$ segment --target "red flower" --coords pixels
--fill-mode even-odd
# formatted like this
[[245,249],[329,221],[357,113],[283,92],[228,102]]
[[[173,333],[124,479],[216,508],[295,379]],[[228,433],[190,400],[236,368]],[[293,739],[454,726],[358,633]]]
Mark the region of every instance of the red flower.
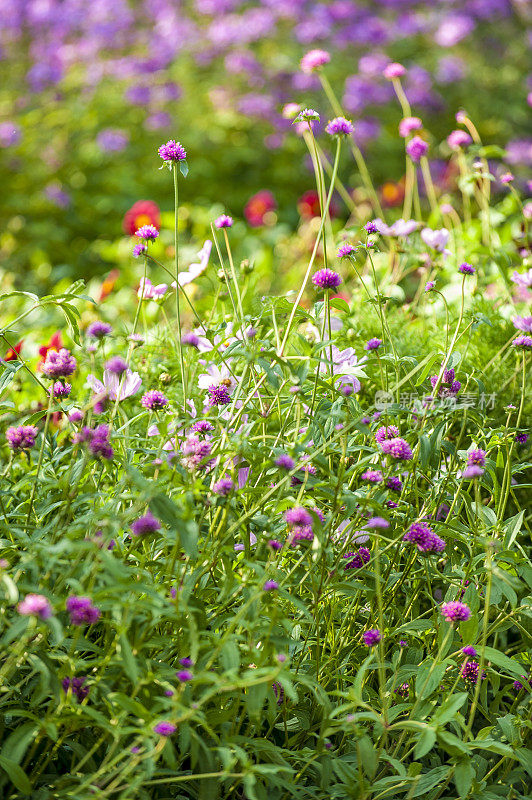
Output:
[[40,368],[44,362],[46,358],[47,353],[51,350],[58,351],[63,347],[62,336],[60,331],[56,331],[51,337],[48,343],[43,345],[39,347],[39,354],[41,358],[36,368]]
[[155,226],[159,231],[160,225],[160,210],[155,202],[147,200],[142,200],[135,203],[126,213],[123,220],[123,229],[127,234],[132,235],[142,226],[150,224]]
[[[321,216],[319,197],[318,193],[314,190],[307,190],[299,199],[297,205],[298,212],[303,219],[310,219]],[[331,217],[337,216],[339,210],[332,199],[329,208],[329,213]]]
[[6,361],[10,361],[17,360],[21,350],[24,340],[21,340],[12,348],[8,350],[8,351],[2,360]]
[[258,227],[266,224],[270,224],[275,221],[272,212],[276,209],[277,205],[273,194],[268,190],[261,190],[249,199],[244,208],[244,215],[251,227]]

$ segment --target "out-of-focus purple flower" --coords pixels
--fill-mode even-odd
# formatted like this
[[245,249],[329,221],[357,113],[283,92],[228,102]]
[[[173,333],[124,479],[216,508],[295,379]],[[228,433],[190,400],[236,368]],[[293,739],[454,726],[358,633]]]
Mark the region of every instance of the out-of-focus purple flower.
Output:
[[155,533],[160,529],[161,525],[158,519],[152,514],[151,510],[148,509],[146,513],[131,523],[130,528],[134,536],[144,536],[150,534]]
[[70,688],[73,696],[75,696],[78,702],[80,703],[89,695],[89,687],[85,685],[87,677],[85,676],[71,678],[67,677],[63,678],[62,683],[62,688],[66,694]]
[[26,595],[24,599],[18,604],[17,609],[19,614],[27,616],[37,616],[43,619],[49,619],[52,615],[52,608],[47,598],[39,594],[31,593]]
[[399,126],[399,133],[401,137],[405,138],[411,133],[416,130],[420,130],[423,126],[422,120],[418,117],[405,117],[400,121]]
[[98,621],[101,614],[100,610],[92,604],[91,598],[82,596],[73,596],[67,597],[66,608],[70,617],[70,623],[77,626],[87,625],[91,625]]
[[18,125],[8,121],[0,123],[0,147],[5,148],[13,146],[19,143],[21,139],[21,131]]
[[185,669],[180,671],[176,672],[176,676],[179,681],[183,683],[189,682],[194,678],[193,673],[189,670]]
[[10,448],[15,451],[26,450],[30,449],[34,446],[36,437],[38,433],[38,428],[32,425],[22,425],[17,427],[9,427],[6,431],[6,439]]
[[41,370],[46,377],[53,379],[70,376],[75,371],[77,364],[76,360],[67,349],[62,348],[58,351],[54,350],[48,350],[45,361],[42,365]]
[[117,355],[112,357],[106,362],[105,366],[105,370],[120,377],[128,368],[128,364],[121,356]]
[[141,399],[141,403],[144,408],[151,410],[161,410],[168,404],[168,400],[162,392],[158,390],[150,390],[145,393]]
[[469,451],[467,455],[467,461],[468,465],[476,465],[481,467],[485,466],[486,460],[486,452],[481,449],[474,449]]
[[154,726],[153,731],[157,734],[161,736],[168,737],[172,735],[177,730],[177,726],[172,723],[165,721],[161,721]]
[[132,253],[133,257],[137,258],[146,253],[148,249],[146,244],[144,243],[139,243],[133,246]]
[[368,341],[365,346],[364,349],[368,351],[378,350],[378,349],[382,344],[382,340],[381,340],[377,338],[373,338],[369,340]]
[[277,467],[284,470],[289,471],[293,469],[295,465],[294,460],[287,454],[280,454],[275,460],[274,462]]
[[450,234],[448,230],[444,228],[435,230],[428,228],[423,228],[420,234],[421,238],[426,245],[439,252],[447,253],[446,248]]
[[392,62],[385,67],[383,71],[383,75],[387,80],[391,80],[399,78],[406,74],[406,68],[401,64],[397,62]]
[[447,143],[451,150],[457,151],[465,147],[470,144],[472,140],[470,135],[466,132],[461,130],[453,130],[447,138]]
[[477,465],[470,465],[465,468],[462,474],[465,479],[473,479],[482,476],[484,473],[484,469]]
[[64,190],[59,182],[53,181],[44,188],[44,194],[48,200],[58,207],[61,208],[68,208],[71,202],[71,196]]
[[330,54],[326,51],[319,49],[315,49],[306,53],[300,61],[300,65],[301,71],[305,74],[310,74],[322,67],[330,62]]
[[226,228],[231,228],[233,225],[233,218],[225,214],[221,214],[214,222],[215,227],[219,229]]
[[465,655],[468,656],[474,657],[478,654],[477,653],[476,649],[472,646],[470,645],[466,645],[468,646],[463,647],[461,652]]
[[508,171],[499,176],[499,181],[503,184],[510,184],[514,179],[514,175],[510,172]]
[[386,488],[399,494],[402,490],[402,481],[397,476],[392,476],[386,479]]
[[213,484],[213,490],[216,494],[224,497],[229,495],[234,489],[234,484],[231,478],[225,477],[227,478],[221,478],[220,480]]
[[418,163],[421,159],[421,158],[425,156],[428,151],[428,145],[422,138],[418,136],[414,136],[406,145],[406,151],[409,156],[414,163]]
[[379,470],[368,470],[361,474],[361,479],[367,481],[371,483],[378,483],[382,482],[383,478],[383,473]]
[[364,644],[368,647],[373,647],[377,645],[382,639],[381,633],[379,629],[369,629],[363,633],[362,637]]
[[463,14],[450,14],[442,19],[435,32],[434,39],[437,44],[442,47],[452,47],[470,34],[475,29],[475,23],[473,17]]
[[141,387],[142,381],[138,373],[132,372],[128,367],[120,379],[119,375],[107,369],[104,370],[103,379],[103,383],[90,373],[87,377],[86,384],[97,394],[115,401],[118,397],[119,402],[137,393]]
[[425,284],[425,288],[424,290],[425,292],[429,292],[433,290],[436,284],[436,282],[434,281],[429,281]]
[[186,440],[182,444],[181,448],[183,455],[181,462],[186,469],[193,471],[200,467],[205,469],[210,465],[210,461],[205,462],[209,457],[211,453],[212,447],[209,441],[202,440],[195,436],[188,436]]
[[106,336],[112,332],[112,327],[110,324],[100,320],[96,320],[88,325],[86,331],[86,335],[91,338],[102,339]]
[[368,519],[364,526],[365,529],[385,529],[390,527],[390,523],[382,517],[376,516]]
[[285,521],[290,527],[297,526],[312,526],[313,522],[313,518],[306,508],[300,506],[289,509],[285,512]]
[[[382,235],[397,237],[406,237],[415,231],[419,224],[414,220],[409,220],[407,221],[401,218],[390,226],[383,222],[380,218],[376,218],[372,223],[367,223],[372,225],[375,230],[371,229],[371,233],[376,232],[380,233]],[[368,230],[367,225],[365,230]]]
[[210,422],[206,420],[200,420],[193,424],[191,430],[196,433],[204,435],[214,430],[214,426]]
[[281,550],[283,546],[281,542],[273,539],[268,541],[268,546],[272,551],[277,552]]
[[125,149],[128,145],[129,139],[127,132],[119,129],[108,128],[101,131],[96,138],[97,143],[101,150],[105,152],[119,152]]
[[268,592],[274,591],[278,589],[279,588],[279,584],[274,580],[270,580],[266,581],[263,587],[263,591]]
[[526,333],[532,333],[532,316],[523,317],[516,316],[512,320],[514,327]]
[[155,226],[150,224],[145,224],[135,231],[135,236],[145,241],[155,241],[159,235],[159,232]]

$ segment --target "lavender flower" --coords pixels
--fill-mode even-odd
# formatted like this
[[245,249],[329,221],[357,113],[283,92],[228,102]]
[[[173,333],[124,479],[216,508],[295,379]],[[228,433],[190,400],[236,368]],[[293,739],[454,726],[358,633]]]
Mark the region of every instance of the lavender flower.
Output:
[[217,494],[221,496],[225,496],[229,495],[234,488],[234,482],[229,478],[221,478],[218,482],[214,483],[213,487],[213,491]]
[[177,730],[177,726],[172,723],[164,721],[161,721],[154,726],[153,731],[157,734],[166,737],[171,736]]
[[75,371],[77,364],[76,360],[67,349],[62,348],[58,351],[50,350],[47,352],[45,360],[42,366],[42,372],[48,378],[53,379],[70,376]]
[[[462,668],[461,673],[464,680],[474,685],[476,685],[479,679],[479,664],[474,661],[467,661]],[[484,669],[481,676],[481,680],[485,680],[486,676]]]
[[106,336],[111,333],[112,327],[110,324],[100,320],[98,320],[93,322],[87,327],[86,331],[86,335],[91,338],[102,339]]
[[526,333],[532,334],[532,316],[523,317],[515,316],[512,321],[515,328],[520,330]]
[[109,440],[110,430],[108,425],[103,424],[98,426],[94,429],[84,426],[80,432],[74,437],[74,441],[87,444],[89,450],[94,457],[101,457],[107,460],[111,460],[114,456],[114,452]]
[[20,425],[22,426],[8,428],[6,432],[6,439],[10,448],[15,451],[28,450],[34,446],[36,437],[38,433],[37,427],[30,425]]
[[289,509],[285,512],[285,521],[290,527],[297,526],[308,526],[312,527],[313,519],[310,513],[302,506]]
[[463,647],[461,651],[464,655],[474,657],[478,654],[477,653],[474,647],[470,645],[466,645],[468,646]]
[[371,483],[378,483],[382,482],[383,478],[382,472],[378,470],[366,470],[361,476],[362,479],[367,481]]
[[532,348],[532,336],[523,335],[515,338],[512,342],[512,346],[517,348],[528,349]]
[[476,271],[474,267],[468,263],[464,262],[458,267],[458,271],[463,274],[466,275],[473,275]]
[[397,437],[398,438],[388,439],[383,442],[381,446],[382,452],[387,455],[389,455],[398,460],[402,460],[407,461],[412,459],[413,455],[411,448],[404,439]]
[[155,241],[159,235],[159,232],[155,226],[151,224],[146,224],[138,228],[135,232],[135,236],[146,241]]
[[168,404],[168,400],[162,392],[158,390],[150,390],[145,393],[141,399],[141,403],[144,408],[154,411],[163,409]]
[[47,619],[51,617],[53,612],[50,604],[47,598],[39,594],[31,593],[26,595],[24,599],[18,604],[17,609],[19,614],[27,616],[37,616],[43,619]]
[[390,523],[385,519],[381,517],[377,516],[376,517],[372,517],[368,519],[364,527],[367,529],[385,529],[390,527]]
[[484,469],[477,465],[470,465],[465,468],[462,474],[464,479],[473,479],[479,477],[483,475],[485,471]]
[[349,256],[356,251],[356,248],[352,245],[348,243],[345,243],[339,247],[336,254],[337,258],[344,258]]
[[170,140],[165,144],[161,145],[158,149],[158,153],[165,163],[173,164],[186,159],[187,154],[183,146],[178,141]]
[[312,280],[315,286],[327,290],[336,289],[343,282],[339,274],[328,268],[325,268],[318,271],[313,275]]
[[400,432],[398,428],[393,425],[388,426],[383,426],[378,429],[375,434],[375,438],[376,442],[380,445],[386,440],[392,439],[398,437]]
[[453,130],[447,138],[447,143],[452,150],[457,151],[471,143],[472,140],[470,135],[464,131],[460,130]]
[[179,664],[184,667],[188,668],[194,666],[194,661],[189,657],[183,657],[179,659]]
[[268,592],[274,591],[278,589],[279,588],[279,584],[274,580],[269,580],[265,582],[263,587],[263,591]]
[[385,67],[383,71],[383,75],[387,80],[391,80],[402,77],[406,74],[406,68],[401,64],[397,62],[392,62]]
[[423,125],[422,120],[418,117],[414,117],[406,117],[401,120],[399,124],[399,133],[402,138],[406,138],[411,133],[416,130],[422,129]]
[[364,226],[364,230],[369,234],[374,234],[378,232],[378,229],[377,224],[373,221],[368,221]]
[[418,163],[421,159],[428,151],[428,145],[422,138],[418,136],[414,136],[406,145],[406,151],[409,156],[414,163]]
[[349,559],[345,566],[345,570],[358,569],[362,568],[367,563],[370,561],[371,555],[369,549],[365,547],[360,547],[357,552],[351,552],[347,553],[343,556],[345,560]]
[[445,549],[445,543],[426,523],[420,522],[418,523],[413,523],[403,538],[404,541],[411,542],[417,546],[419,553],[426,554],[441,552]]
[[56,381],[52,386],[50,390],[53,396],[58,399],[62,399],[68,397],[72,390],[72,385],[68,383],[64,383],[60,381]]
[[120,376],[127,371],[128,367],[127,363],[121,356],[117,355],[109,359],[105,365],[105,370],[115,375]]
[[369,340],[368,341],[365,346],[364,349],[368,351],[378,350],[378,349],[382,344],[382,340],[381,340],[377,338],[373,338]]
[[277,552],[281,550],[283,546],[281,542],[277,540],[273,539],[268,541],[268,546],[272,551]]
[[214,222],[214,224],[217,229],[227,228],[231,228],[233,225],[233,218],[225,214],[221,214]]
[[386,480],[386,487],[392,491],[399,493],[402,491],[402,481],[398,477],[392,476]]
[[336,117],[328,123],[325,129],[326,133],[332,136],[336,137],[352,135],[354,132],[354,126],[350,121],[343,117]]
[[181,462],[188,470],[193,471],[200,467],[205,469],[210,465],[210,461],[204,462],[210,456],[212,448],[210,442],[201,440],[197,437],[193,436],[189,436],[182,445],[182,449],[183,457]]
[[471,610],[467,605],[458,601],[451,601],[446,603],[442,604],[441,609],[442,614],[448,622],[459,621],[467,621],[471,616]]
[[137,258],[141,255],[147,253],[148,248],[146,244],[144,243],[138,243],[133,247],[132,252],[133,257]]
[[134,536],[144,536],[150,534],[155,533],[160,529],[161,525],[158,519],[157,520],[149,509],[146,513],[131,523],[130,528]]
[[180,671],[176,672],[176,676],[180,682],[184,683],[188,682],[194,678],[193,673],[189,670],[185,669]]
[[208,404],[211,406],[224,405],[228,405],[231,401],[227,387],[223,384],[219,385],[212,385],[208,387]]
[[381,633],[379,629],[369,629],[363,633],[362,637],[364,644],[368,647],[373,647],[377,645],[381,641],[382,637]]
[[477,465],[482,467],[485,466],[486,460],[486,452],[481,449],[475,449],[468,452],[467,459],[468,465]]
[[101,614],[100,610],[93,605],[90,597],[76,596],[70,596],[66,602],[66,609],[70,616],[70,623],[77,626],[90,625],[98,621]]
[[214,430],[214,426],[210,422],[206,420],[200,420],[193,424],[191,430],[197,433],[202,434],[206,434]]
[[436,282],[434,281],[428,281],[425,286],[424,290],[425,292],[429,292],[433,290],[436,284]]
[[300,65],[301,71],[305,74],[310,74],[330,62],[330,54],[326,51],[319,49],[315,49],[306,53],[300,61]]
[[289,471],[293,469],[295,465],[294,461],[289,455],[285,454],[281,454],[276,458],[274,462],[277,467],[284,470]]

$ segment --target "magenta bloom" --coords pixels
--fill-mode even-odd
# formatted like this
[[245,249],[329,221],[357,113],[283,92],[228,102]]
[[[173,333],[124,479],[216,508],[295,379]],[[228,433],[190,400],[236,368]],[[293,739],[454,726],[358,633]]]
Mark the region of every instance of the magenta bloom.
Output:
[[327,290],[336,289],[343,282],[339,274],[328,268],[324,268],[316,272],[312,277],[312,281],[316,287]]
[[105,370],[113,374],[120,376],[127,371],[128,367],[127,363],[121,356],[117,355],[109,359],[105,365]]
[[436,282],[434,281],[428,281],[425,286],[424,290],[425,292],[429,292],[433,290],[436,284]]
[[352,245],[348,243],[345,243],[339,247],[336,254],[337,258],[342,258],[350,256],[354,252],[356,251],[356,248]]
[[473,275],[476,271],[474,267],[470,264],[469,264],[465,262],[458,267],[458,271],[463,274],[466,275]]
[[416,545],[420,553],[427,554],[441,552],[445,549],[445,542],[436,534],[432,530],[428,525],[423,522],[413,523],[403,538],[404,541],[411,542]]
[[378,226],[375,221],[368,221],[364,226],[364,230],[369,234],[374,234],[378,232]]
[[399,133],[401,137],[405,138],[412,132],[421,129],[423,126],[422,120],[418,117],[414,117],[406,117],[401,120],[399,124]]
[[223,384],[217,385],[212,385],[207,388],[208,393],[208,402],[209,406],[226,405],[230,404],[231,400],[227,387]]
[[67,349],[62,348],[58,351],[50,350],[47,353],[46,358],[41,368],[44,375],[49,378],[53,379],[70,376],[75,371],[77,364],[76,360]]
[[189,670],[185,669],[180,671],[176,672],[176,676],[180,682],[184,683],[189,681],[193,679],[193,673]]
[[74,441],[77,443],[85,443],[92,455],[96,458],[100,457],[110,461],[113,458],[114,452],[109,440],[110,430],[108,425],[103,424],[98,426],[94,429],[84,426],[80,432],[75,436]]
[[428,145],[422,138],[418,136],[414,136],[406,145],[406,151],[409,156],[414,163],[418,163],[423,156],[425,156],[428,151]]
[[142,406],[150,410],[161,410],[168,404],[168,400],[162,392],[158,390],[150,390],[145,393],[141,399]]
[[363,633],[362,637],[364,644],[368,647],[373,647],[377,645],[381,641],[382,637],[381,633],[379,629],[369,629]]
[[377,350],[382,344],[382,340],[381,340],[377,338],[373,338],[369,340],[368,341],[365,346],[364,349],[368,351]]
[[31,449],[34,446],[36,437],[38,433],[37,427],[30,425],[26,426],[21,424],[21,426],[8,428],[6,432],[6,439],[10,448],[15,451]]
[[217,494],[221,496],[225,496],[229,495],[234,488],[234,482],[229,478],[221,478],[218,482],[214,483],[213,487],[213,491]]
[[138,243],[133,247],[132,252],[133,257],[137,258],[141,255],[147,253],[147,245],[144,243]]
[[19,614],[27,616],[37,616],[43,619],[49,619],[52,615],[52,608],[47,598],[39,594],[30,593],[18,604],[17,609]]
[[524,332],[525,333],[532,333],[532,316],[523,317],[515,316],[512,321],[515,328]]
[[206,434],[214,430],[214,426],[210,422],[206,420],[200,420],[193,424],[191,430],[197,433],[202,434]]
[[135,236],[146,241],[155,241],[159,235],[159,231],[155,226],[150,224],[145,224],[135,231]]
[[233,225],[233,218],[225,214],[221,214],[214,222],[215,227],[219,229],[226,228],[231,228]]
[[402,491],[402,481],[398,477],[392,476],[386,480],[386,487],[392,491],[399,493]]
[[354,126],[350,121],[343,117],[336,117],[328,123],[325,129],[326,133],[332,136],[347,136],[353,134],[354,130]]
[[364,527],[368,529],[380,529],[378,528],[385,529],[390,527],[390,523],[385,519],[381,517],[378,516],[369,518]]
[[470,450],[467,456],[467,461],[468,465],[477,465],[482,467],[485,466],[486,460],[486,452],[481,449]]
[[383,478],[382,472],[378,470],[366,470],[361,476],[362,479],[371,483],[377,483],[382,482]]
[[110,334],[112,330],[112,326],[110,324],[100,320],[98,320],[88,325],[86,332],[86,336],[93,338],[101,339]]
[[78,702],[80,703],[89,695],[89,687],[84,685],[88,677],[85,676],[71,678],[65,677],[62,681],[62,688],[66,694],[70,688],[71,689],[72,695],[76,697]]
[[312,526],[313,519],[310,513],[303,507],[294,507],[286,511],[284,515],[285,516],[285,520],[289,526]]
[[263,587],[263,591],[268,592],[274,591],[278,589],[279,585],[275,580],[269,580],[267,581],[266,581]]
[[[464,680],[475,685],[479,679],[479,664],[474,661],[467,661],[464,665],[462,669],[461,674]],[[484,669],[481,676],[481,680],[485,680],[486,676]]]
[[451,149],[456,151],[470,144],[472,140],[470,135],[466,132],[461,130],[456,130],[451,132],[447,138],[447,143]]
[[532,336],[523,335],[517,337],[513,340],[512,345],[517,348],[528,349],[532,348]]
[[68,383],[64,383],[60,381],[56,381],[53,385],[50,390],[55,398],[61,399],[69,396],[72,390],[72,385]]
[[474,465],[467,465],[463,472],[463,477],[466,479],[473,479],[479,477],[483,475],[485,470],[481,467],[473,464]]
[[288,471],[292,470],[294,468],[295,464],[294,460],[287,454],[281,454],[275,459],[274,464],[279,468]]
[[357,569],[361,568],[370,561],[371,555],[370,550],[365,547],[360,547],[357,552],[350,552],[343,555],[344,559],[349,559],[345,566],[345,570]]
[[177,730],[177,726],[172,723],[164,721],[161,721],[154,726],[153,731],[157,734],[167,737],[172,735]]
[[319,49],[315,49],[306,53],[300,61],[300,67],[302,72],[306,74],[310,74],[330,62],[330,54],[326,51]]
[[463,647],[461,652],[465,655],[473,657],[477,656],[477,652],[473,646],[469,645]]
[[70,596],[66,602],[66,610],[69,612],[71,624],[78,626],[94,624],[99,619],[101,612],[97,607],[93,606],[90,598],[81,596]]
[[158,149],[159,156],[166,162],[174,163],[185,160],[187,156],[185,149],[178,141],[170,140],[165,144],[161,145]]
[[194,663],[190,657],[183,657],[179,659],[179,662],[181,666],[189,668],[194,666]]
[[131,531],[134,536],[142,536],[154,533],[159,530],[161,526],[159,520],[155,518],[149,508],[145,515],[142,516],[130,524]]
[[445,619],[450,622],[457,621],[467,621],[471,616],[471,610],[467,605],[458,601],[451,601],[441,605],[441,612]]
[[406,440],[398,437],[392,439],[388,439],[383,442],[381,446],[382,452],[398,460],[402,460],[407,461],[412,459],[413,455],[412,451]]
[[400,432],[398,428],[393,425],[388,426],[383,426],[378,429],[375,434],[375,438],[376,442],[380,445],[386,440],[392,439],[398,437]]
[[385,67],[383,71],[384,77],[388,80],[392,80],[395,78],[400,78],[406,74],[406,68],[401,64],[397,62],[392,62]]

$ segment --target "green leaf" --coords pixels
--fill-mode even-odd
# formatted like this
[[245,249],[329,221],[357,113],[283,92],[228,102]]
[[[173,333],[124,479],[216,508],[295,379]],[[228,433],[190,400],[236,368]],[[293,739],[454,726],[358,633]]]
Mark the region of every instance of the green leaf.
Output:
[[415,747],[414,752],[414,758],[419,759],[428,753],[433,747],[436,740],[436,730],[427,726],[421,734]]
[[454,782],[460,798],[466,798],[471,788],[475,772],[472,762],[468,759],[463,759],[456,764],[454,774]]
[[437,786],[442,786],[446,777],[448,776],[449,770],[449,766],[440,766],[435,768],[428,773],[422,774],[415,788],[411,794],[412,798],[420,796],[426,793],[431,789]]
[[20,766],[13,761],[0,755],[0,768],[4,770],[9,777],[15,787],[21,792],[26,795],[32,794],[32,787],[30,781]]
[[521,529],[525,513],[524,509],[516,515],[506,520],[504,527],[505,534],[504,539],[504,545],[508,550],[512,545]]
[[484,653],[485,660],[489,661],[514,676],[518,678],[522,676],[525,668],[516,661],[510,658],[494,648],[485,646]]
[[329,300],[330,307],[345,313],[349,314],[350,312],[349,304],[341,298],[333,298]]
[[126,634],[122,634],[119,639],[120,644],[121,656],[124,663],[124,669],[133,684],[137,684],[139,675],[136,661],[134,657],[130,644],[127,638]]
[[179,169],[183,177],[186,178],[188,174],[189,170],[189,168],[186,160],[183,160],[179,162]]
[[433,718],[434,722],[440,725],[444,725],[452,719],[456,713],[463,705],[468,696],[466,692],[460,692],[462,693],[455,694],[448,697],[439,708]]

